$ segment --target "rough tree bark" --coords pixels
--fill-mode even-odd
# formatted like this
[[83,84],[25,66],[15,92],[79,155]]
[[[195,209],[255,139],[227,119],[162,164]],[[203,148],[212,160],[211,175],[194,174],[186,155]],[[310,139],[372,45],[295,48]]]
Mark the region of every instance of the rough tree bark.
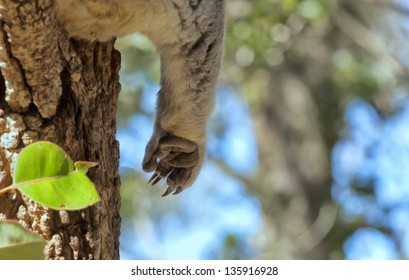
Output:
[[120,227],[119,204],[119,179],[118,170],[119,150],[115,135],[116,128],[115,121],[118,94],[120,89],[118,72],[120,65],[120,55],[113,47],[114,42],[96,43],[69,40],[66,33],[60,28],[55,13],[54,0],[0,0],[0,189],[12,183],[13,167],[20,151],[29,144],[41,140],[48,140],[60,145],[75,160],[86,160],[99,162],[98,167],[90,170],[89,174],[101,197],[101,201],[95,206],[81,211],[69,212],[48,210],[22,196],[17,192],[10,192],[0,198],[0,220],[9,219],[18,219],[21,224],[40,234],[47,240],[46,259],[119,259],[119,231]]

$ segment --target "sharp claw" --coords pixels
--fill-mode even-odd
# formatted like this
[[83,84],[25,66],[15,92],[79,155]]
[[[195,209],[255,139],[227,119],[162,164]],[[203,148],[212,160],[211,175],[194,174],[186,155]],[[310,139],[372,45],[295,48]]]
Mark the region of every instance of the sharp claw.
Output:
[[182,187],[178,186],[173,194],[174,195],[181,193],[184,189]]
[[151,186],[154,186],[156,184],[162,179],[160,175],[158,175],[155,180],[152,181]]
[[165,192],[166,193],[162,194],[162,197],[164,197],[168,195],[174,191],[174,187],[170,186],[169,186]]
[[159,174],[155,172],[149,180],[148,183],[149,184],[155,179],[159,176]]
[[160,174],[160,173],[155,172],[151,178],[149,179],[148,184],[152,184],[150,185],[153,186],[159,182],[162,178]]

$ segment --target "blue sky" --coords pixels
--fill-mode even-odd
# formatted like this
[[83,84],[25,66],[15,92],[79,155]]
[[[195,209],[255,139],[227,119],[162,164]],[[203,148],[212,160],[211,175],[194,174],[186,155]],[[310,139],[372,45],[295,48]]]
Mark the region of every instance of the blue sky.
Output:
[[[403,100],[399,104],[400,110],[397,114],[385,119],[381,118],[372,106],[362,101],[354,101],[349,104],[345,113],[345,121],[349,127],[342,132],[343,136],[333,150],[333,175],[334,179],[333,196],[339,205],[346,219],[354,219],[362,217],[368,225],[368,228],[363,228],[354,233],[346,242],[344,248],[347,259],[386,259],[409,258],[408,244],[409,240],[409,105]],[[361,186],[367,184],[367,190],[374,192],[374,196],[363,195],[351,188],[350,183],[357,179]],[[393,239],[398,240],[402,245],[402,252],[398,252]],[[376,228],[388,229],[392,234],[386,234]]]

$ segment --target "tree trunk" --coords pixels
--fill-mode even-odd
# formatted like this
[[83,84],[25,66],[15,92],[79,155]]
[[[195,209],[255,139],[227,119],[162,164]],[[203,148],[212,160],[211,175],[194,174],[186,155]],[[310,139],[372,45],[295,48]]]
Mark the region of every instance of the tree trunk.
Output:
[[0,220],[9,219],[18,219],[21,224],[43,236],[47,242],[45,253],[47,259],[119,259],[119,253],[120,206],[119,187],[120,182],[118,172],[119,148],[115,137],[116,127],[115,122],[118,94],[120,89],[118,72],[120,65],[120,54],[113,48],[114,42],[100,43],[92,43],[84,41],[70,41],[65,33],[60,27],[56,18],[54,1],[50,0],[21,1],[0,0],[0,185],[1,189],[11,184],[14,165],[21,150],[30,143],[42,140],[54,142],[67,151],[74,161],[79,160],[95,161],[99,163],[98,167],[90,170],[89,175],[101,197],[101,201],[95,206],[76,212],[53,211],[36,204],[17,192],[10,192],[0,198]]

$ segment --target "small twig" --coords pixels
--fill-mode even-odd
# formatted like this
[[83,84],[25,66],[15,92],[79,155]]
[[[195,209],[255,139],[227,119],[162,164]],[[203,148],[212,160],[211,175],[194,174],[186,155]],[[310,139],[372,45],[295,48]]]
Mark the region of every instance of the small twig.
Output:
[[335,15],[335,22],[342,31],[349,37],[359,46],[382,63],[389,65],[396,71],[399,73],[407,73],[408,69],[397,59],[393,56],[388,54],[384,45],[381,46],[382,42],[378,35],[371,31],[353,17],[344,11],[340,10]]
[[401,14],[405,16],[409,16],[409,8],[396,2],[388,0],[360,0],[362,1],[372,5],[375,4],[389,9],[393,11]]
[[16,189],[17,189],[17,186],[15,185],[11,185],[7,187],[0,190],[0,196],[8,192],[9,191]]

